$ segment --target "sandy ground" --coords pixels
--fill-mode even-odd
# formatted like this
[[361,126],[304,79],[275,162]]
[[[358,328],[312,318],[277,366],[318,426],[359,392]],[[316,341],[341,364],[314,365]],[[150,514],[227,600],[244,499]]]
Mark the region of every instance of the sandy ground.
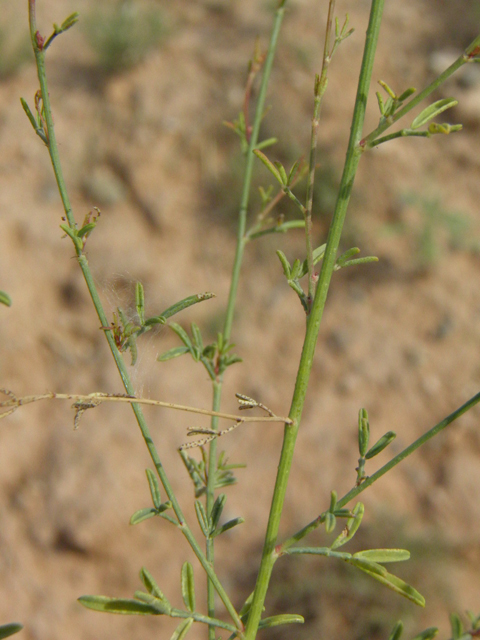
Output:
[[[366,469],[371,472],[478,391],[479,383],[480,301],[476,273],[479,266],[479,172],[480,78],[474,71],[449,82],[435,98],[455,95],[461,104],[444,119],[465,124],[462,134],[395,141],[367,154],[361,164],[345,230],[344,247],[360,246],[364,255],[378,255],[380,263],[336,273],[326,309],[282,523],[282,536],[291,534],[327,507],[331,489],[342,495],[355,483],[357,411],[363,406],[369,411],[373,439],[396,430],[396,442]],[[80,222],[94,204],[102,209],[101,221],[88,243],[88,259],[107,309],[131,305],[135,281],[144,282],[148,312],[156,313],[193,292],[214,291],[217,297],[184,313],[178,321],[199,324],[209,340],[222,325],[234,248],[234,218],[240,190],[241,160],[236,141],[221,121],[235,119],[242,104],[246,65],[257,34],[265,46],[271,22],[270,6],[253,0],[157,3],[169,26],[169,36],[132,70],[103,76],[79,27],[52,45],[48,68],[56,129],[75,215]],[[27,640],[171,637],[171,620],[107,616],[87,611],[76,603],[77,596],[91,592],[130,598],[139,586],[138,570],[145,565],[174,604],[181,606],[179,575],[182,561],[193,557],[185,541],[167,522],[155,519],[130,528],[129,517],[150,502],[144,469],[152,465],[130,411],[106,405],[86,414],[76,432],[68,403],[44,402],[24,408],[0,424],[0,528],[1,622],[23,621]],[[410,566],[396,566],[397,573],[427,595],[427,609],[419,611],[382,587],[323,560],[283,560],[274,576],[270,610],[304,613],[307,625],[270,637],[298,639],[324,637],[385,638],[396,619],[403,617],[411,636],[433,624],[447,634],[449,611],[480,610],[479,559],[480,409],[474,409],[365,494],[365,526],[356,547],[405,546],[413,551]],[[17,393],[123,391],[68,241],[59,228],[62,212],[46,150],[33,132],[18,102],[21,95],[33,104],[37,75],[31,62],[0,82],[0,287],[14,299],[11,309],[0,307],[0,385]],[[256,397],[280,414],[288,412],[303,335],[305,315],[283,278],[275,252],[280,247],[291,260],[303,254],[301,233],[257,240],[247,247],[233,337],[244,363],[228,370],[222,408],[233,411],[236,391]],[[239,483],[228,490],[226,517],[244,516],[246,523],[218,541],[219,574],[237,605],[252,590],[281,442],[281,426],[243,426],[220,443],[231,461],[249,465],[237,472]],[[460,52],[478,33],[478,4],[465,1],[406,0],[386,3],[384,25],[374,75],[400,91],[411,85],[421,88],[431,80],[436,53]],[[297,0],[289,6],[272,80],[263,134],[281,139],[269,154],[289,163],[307,152],[314,72],[319,70],[326,1]],[[344,156],[369,5],[365,0],[338,0],[337,14],[348,12],[355,34],[343,44],[332,63],[319,140],[319,188],[315,206],[315,240],[322,244]],[[132,370],[135,387],[145,396],[208,408],[212,391],[203,369],[185,358],[159,364],[155,356],[179,343],[166,328],[140,341],[138,362]],[[177,453],[192,416],[151,409],[146,413],[164,464],[193,528],[192,488]],[[86,15],[94,2],[38,0],[42,29],[77,9]],[[0,20],[16,34],[25,32],[26,6],[2,2]],[[372,88],[365,131],[376,125],[378,113]],[[327,545],[325,533],[315,533],[308,544]],[[205,580],[196,566],[200,593]],[[190,637],[205,637],[196,627]],[[251,216],[259,209],[255,196]]]

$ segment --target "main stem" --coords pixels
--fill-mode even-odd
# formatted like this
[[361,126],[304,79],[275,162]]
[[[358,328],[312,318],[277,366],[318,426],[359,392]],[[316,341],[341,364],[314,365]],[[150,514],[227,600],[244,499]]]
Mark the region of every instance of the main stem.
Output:
[[[186,522],[181,509],[155,447],[140,406],[136,404],[131,404],[143,437],[162,484],[171,503],[178,521],[178,526],[184,535],[215,588],[238,629],[242,629],[243,625],[228,596]],[[38,34],[36,27],[35,0],[29,0],[29,19],[31,40],[36,60],[38,76],[41,90],[45,118],[48,134],[48,147],[52,164],[68,223],[71,228],[75,230],[75,222],[62,170],[54,128],[45,70],[45,54],[39,43]],[[99,297],[86,257],[80,250],[76,248],[77,258],[98,316],[102,326],[108,326],[108,321]],[[135,390],[130,379],[126,365],[117,348],[110,332],[105,332],[106,337],[126,391],[130,395],[135,395]]]
[[275,559],[274,553],[296,439],[305,400],[308,382],[313,362],[314,353],[329,286],[333,271],[342,230],[358,164],[362,153],[359,144],[361,139],[367,101],[384,4],[384,0],[372,0],[371,10],[358,86],[346,159],[333,219],[329,231],[326,250],[310,315],[307,321],[307,328],[289,416],[294,424],[285,426],[283,443],[259,571],[253,599],[245,633],[245,640],[255,640]]

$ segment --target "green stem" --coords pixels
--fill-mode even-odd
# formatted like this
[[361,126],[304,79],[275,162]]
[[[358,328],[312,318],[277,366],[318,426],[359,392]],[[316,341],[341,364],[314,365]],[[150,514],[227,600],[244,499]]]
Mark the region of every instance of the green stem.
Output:
[[[245,246],[248,241],[245,233],[246,229],[247,212],[249,203],[254,161],[255,157],[253,151],[257,146],[262,118],[264,113],[267,90],[277,46],[280,31],[285,11],[284,7],[286,0],[280,0],[275,16],[267,54],[265,61],[252,130],[247,152],[243,186],[240,204],[238,220],[237,241],[223,331],[224,341],[229,342],[231,335],[242,262]],[[207,488],[206,503],[207,514],[211,513],[215,497],[215,482],[217,467],[217,440],[213,439],[209,447]],[[224,373],[214,383],[213,409],[217,411],[220,409]],[[207,603],[209,615],[215,617],[214,596],[210,580],[207,579]],[[213,565],[214,557],[214,540],[207,540],[206,545],[207,558]],[[209,627],[209,640],[215,640],[215,631],[213,627]],[[218,421],[212,419],[211,429],[218,430]]]
[[308,271],[308,297],[309,305],[312,303],[315,291],[315,279],[313,258],[312,235],[312,223],[313,195],[315,179],[317,141],[321,107],[323,96],[326,90],[328,82],[327,74],[330,61],[330,57],[329,50],[335,4],[335,0],[330,0],[328,11],[322,68],[320,76],[316,75],[314,87],[314,110],[312,119],[310,149],[309,164],[305,213],[305,228],[306,248]]
[[[178,526],[189,543],[197,558],[206,572],[238,629],[242,629],[243,625],[234,607],[214,571],[212,566],[205,556],[184,518],[183,514],[159,457],[149,431],[140,406],[136,404],[132,404],[133,411],[151,457],[178,520]],[[29,14],[31,39],[37,65],[37,71],[41,89],[45,119],[48,136],[48,147],[58,187],[69,226],[75,229],[75,223],[63,175],[54,128],[45,70],[45,55],[39,43],[37,36],[35,8],[35,0],[29,0]],[[86,256],[76,247],[78,261],[99,319],[102,326],[108,326],[108,321],[95,286]],[[134,396],[135,390],[130,379],[126,365],[117,348],[110,332],[104,332],[127,393]]]
[[293,425],[285,425],[284,438],[261,561],[251,608],[245,633],[245,640],[255,640],[275,559],[275,548],[297,434],[302,413],[318,335],[329,286],[334,269],[339,242],[356,172],[362,151],[359,146],[361,138],[368,93],[384,4],[384,0],[372,0],[371,10],[358,86],[346,159],[335,210],[328,236],[327,245],[310,316],[307,321],[307,328],[289,417],[293,420]]
[[[346,494],[337,503],[338,508],[342,508],[348,503],[369,487],[380,478],[417,450],[429,440],[435,436],[469,410],[480,402],[480,394],[479,392],[461,406],[433,427],[398,454],[382,467],[373,474],[365,479],[359,486],[355,487]],[[323,513],[316,518],[277,547],[277,553],[280,555],[297,542],[316,529],[321,525],[325,518]]]
[[473,57],[479,53],[478,49],[480,46],[480,34],[469,45],[461,56],[421,92],[411,100],[402,108],[392,116],[384,121],[361,142],[365,149],[376,145],[375,139],[415,107],[432,93],[463,65],[471,61]]
[[415,131],[411,129],[403,129],[379,138],[376,138],[371,145],[376,147],[383,143],[387,142],[394,139],[405,137],[424,137],[428,138],[432,136],[429,131]]
[[[207,516],[210,518],[215,500],[215,489],[218,457],[217,452],[217,437],[210,442],[208,460],[208,464],[206,500],[206,508]],[[207,600],[208,616],[215,617],[215,593],[214,586],[207,575]],[[222,385],[221,381],[213,381],[213,394],[212,411],[219,411],[221,403]],[[214,567],[214,540],[208,537],[206,540],[206,558]],[[218,432],[218,417],[214,416],[211,420],[211,429]],[[215,640],[216,636],[214,626],[209,626],[209,640]]]
[[252,131],[246,156],[246,162],[243,187],[238,219],[237,244],[233,267],[229,296],[227,306],[223,332],[225,340],[229,341],[231,334],[243,254],[246,242],[245,234],[247,211],[249,202],[254,161],[255,157],[253,151],[257,146],[261,122],[263,117],[268,86],[280,31],[284,16],[286,0],[280,0],[275,16],[268,50],[265,62]]

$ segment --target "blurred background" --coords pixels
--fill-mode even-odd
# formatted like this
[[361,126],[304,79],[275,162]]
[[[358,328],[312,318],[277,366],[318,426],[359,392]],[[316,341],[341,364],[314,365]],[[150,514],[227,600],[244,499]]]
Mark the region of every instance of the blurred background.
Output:
[[[47,67],[60,152],[77,222],[96,205],[103,214],[87,246],[89,262],[107,310],[134,309],[134,282],[144,283],[149,316],[193,292],[214,291],[217,297],[178,316],[184,327],[194,320],[212,341],[222,325],[232,262],[243,161],[236,136],[222,123],[236,119],[242,106],[247,67],[257,36],[265,49],[275,3],[265,0],[179,0],[173,2],[65,0],[37,0],[39,28],[44,35],[74,11],[80,11],[79,24],[52,44]],[[363,255],[378,255],[380,262],[335,273],[321,332],[282,524],[282,537],[290,535],[327,508],[332,488],[341,496],[355,483],[357,417],[360,406],[368,409],[374,441],[389,429],[398,433],[392,446],[366,467],[369,474],[479,390],[480,295],[478,290],[480,170],[480,65],[468,65],[433,97],[457,97],[459,105],[440,120],[464,124],[463,132],[446,137],[396,140],[363,157],[344,232],[343,249],[359,246]],[[0,622],[23,621],[27,640],[170,637],[175,626],[169,619],[110,616],[84,610],[75,600],[84,593],[128,597],[139,587],[138,570],[145,565],[173,604],[181,607],[180,566],[193,555],[182,537],[160,518],[129,527],[131,513],[151,504],[144,468],[152,466],[131,411],[121,406],[103,406],[87,413],[75,433],[69,402],[43,402],[23,408],[0,424]],[[428,606],[422,611],[351,568],[320,558],[285,558],[275,568],[267,611],[305,615],[305,626],[274,630],[264,637],[305,639],[315,637],[386,638],[396,619],[404,619],[407,638],[432,624],[448,635],[448,613],[468,609],[480,614],[480,504],[480,409],[473,410],[362,495],[367,510],[361,530],[346,551],[385,546],[410,548],[413,560],[392,569],[426,596]],[[20,395],[46,392],[122,392],[122,388],[69,243],[59,228],[63,213],[47,152],[29,124],[18,99],[22,96],[32,105],[38,82],[28,41],[27,3],[0,1],[0,287],[12,296],[12,308],[0,307],[0,385]],[[247,247],[233,337],[244,363],[230,368],[226,377],[223,409],[235,410],[235,392],[253,396],[281,415],[288,412],[304,330],[304,313],[285,281],[275,250],[280,247],[291,260],[304,255],[302,232],[256,240]],[[387,3],[374,75],[400,93],[411,85],[420,90],[457,57],[480,30],[480,3],[476,0],[406,0]],[[282,437],[281,426],[248,425],[220,441],[231,463],[247,463],[228,495],[225,518],[243,516],[247,522],[217,540],[219,575],[238,607],[253,588]],[[272,78],[262,136],[280,138],[268,157],[289,164],[308,153],[314,74],[320,70],[327,0],[290,0]],[[341,46],[332,62],[319,135],[319,166],[314,205],[316,245],[324,242],[342,169],[370,3],[366,0],[337,0],[337,16],[348,14],[355,33]],[[166,328],[139,341],[139,359],[131,371],[138,394],[209,408],[212,392],[204,370],[185,358],[158,364],[157,355],[179,343]],[[177,452],[194,417],[153,409],[147,415],[159,452],[194,529],[193,489]],[[379,116],[372,86],[365,131],[375,128]],[[272,182],[260,169],[251,208],[251,220],[261,207],[257,187]],[[330,544],[323,530],[307,539],[310,545]],[[293,210],[283,201],[278,210],[290,219]],[[203,590],[203,574],[195,563],[198,587]],[[203,629],[193,628],[191,638],[205,638]]]

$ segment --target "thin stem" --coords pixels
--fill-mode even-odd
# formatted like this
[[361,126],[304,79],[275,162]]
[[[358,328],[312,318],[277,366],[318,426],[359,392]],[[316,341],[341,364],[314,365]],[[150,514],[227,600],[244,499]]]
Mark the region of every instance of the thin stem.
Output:
[[328,81],[327,74],[330,58],[329,50],[335,4],[335,0],[330,0],[329,4],[322,66],[322,70],[320,76],[316,74],[314,88],[314,110],[312,119],[310,151],[305,214],[305,228],[306,248],[308,271],[308,300],[310,305],[313,300],[315,292],[315,278],[313,258],[312,235],[312,223],[313,195],[315,178],[316,158],[317,141],[321,107],[323,96],[326,90]]
[[[257,146],[262,118],[264,113],[266,96],[280,31],[285,11],[284,7],[286,0],[280,0],[275,16],[268,49],[264,65],[260,89],[255,111],[255,115],[247,152],[243,186],[238,219],[237,240],[229,293],[225,316],[223,332],[224,341],[229,342],[231,335],[241,268],[245,246],[248,241],[246,234],[247,211],[250,197],[254,158],[253,151]],[[217,465],[217,438],[209,444],[209,469],[207,483],[207,513],[210,514],[214,503],[215,480]],[[219,409],[221,402],[223,379],[223,373],[214,384],[214,392],[213,407],[215,411]],[[213,617],[215,613],[214,600],[214,595],[211,588],[211,581],[207,579],[207,603],[209,615]],[[207,557],[213,565],[214,553],[214,540],[207,540]],[[209,640],[215,640],[215,631],[213,627],[209,627]],[[212,419],[212,430],[218,430],[218,422]],[[248,114],[245,114],[245,122],[248,123]],[[246,87],[249,92],[251,87]],[[247,136],[251,133],[247,130]]]
[[[233,605],[210,564],[205,557],[191,530],[187,525],[181,509],[155,447],[140,406],[136,403],[131,404],[138,424],[155,467],[178,520],[178,526],[189,543],[197,558],[214,585],[228,612],[238,629],[242,629],[243,625]],[[45,56],[41,46],[42,41],[36,27],[35,0],[29,0],[29,16],[31,40],[35,56],[42,97],[46,125],[48,137],[48,147],[59,191],[69,226],[75,229],[75,221],[73,216],[59,157],[47,84],[45,66]],[[91,272],[85,255],[76,247],[77,257],[100,322],[102,326],[108,326],[108,322],[95,286]],[[127,368],[114,342],[111,332],[104,332],[126,391],[128,395],[135,396],[135,390],[130,380]]]
[[403,129],[379,138],[375,138],[373,146],[378,146],[383,143],[387,142],[391,140],[403,137],[424,137],[428,138],[432,136],[429,131],[417,131],[410,129]]
[[298,430],[305,400],[308,382],[313,362],[313,357],[329,286],[335,264],[339,242],[356,172],[361,154],[359,143],[361,139],[368,93],[384,4],[384,0],[372,0],[371,10],[358,86],[346,159],[335,210],[328,236],[327,245],[310,316],[307,321],[307,328],[289,417],[293,420],[293,425],[285,425],[284,438],[259,572],[245,634],[245,640],[255,640],[275,559],[275,547]]
[[226,342],[230,339],[231,334],[243,254],[246,242],[245,234],[247,210],[249,202],[254,161],[255,157],[253,151],[257,146],[261,122],[264,112],[267,90],[278,41],[280,31],[284,16],[286,0],[280,0],[275,16],[268,50],[265,62],[250,141],[246,156],[246,162],[243,187],[240,205],[238,221],[237,242],[228,301],[227,306],[223,332]]
[[465,64],[472,61],[473,57],[479,53],[480,41],[480,34],[470,44],[465,50],[463,54],[459,56],[455,62],[451,65],[421,92],[413,98],[402,108],[392,116],[384,121],[361,142],[365,149],[376,145],[375,139],[415,107],[432,93],[454,73]]
[[[480,394],[479,392],[461,406],[433,427],[398,454],[382,467],[373,474],[365,479],[359,486],[355,487],[346,494],[337,503],[338,508],[342,508],[349,502],[356,497],[389,471],[395,467],[428,441],[480,402]],[[277,553],[280,555],[297,542],[316,529],[321,525],[325,518],[323,513],[277,547]]]
[[[217,437],[210,442],[209,448],[207,481],[206,490],[206,509],[208,518],[211,515],[215,499],[215,490],[218,458],[217,453]],[[215,597],[214,586],[207,575],[207,602],[208,614],[211,618],[215,616]],[[212,406],[214,411],[218,412],[221,402],[222,386],[221,382],[213,382],[213,399]],[[209,537],[206,540],[206,556],[208,561],[214,566],[214,540]],[[211,422],[211,430],[218,433],[218,416],[213,416]],[[216,636],[215,631],[215,627],[209,625],[208,635],[210,640],[215,640]]]

